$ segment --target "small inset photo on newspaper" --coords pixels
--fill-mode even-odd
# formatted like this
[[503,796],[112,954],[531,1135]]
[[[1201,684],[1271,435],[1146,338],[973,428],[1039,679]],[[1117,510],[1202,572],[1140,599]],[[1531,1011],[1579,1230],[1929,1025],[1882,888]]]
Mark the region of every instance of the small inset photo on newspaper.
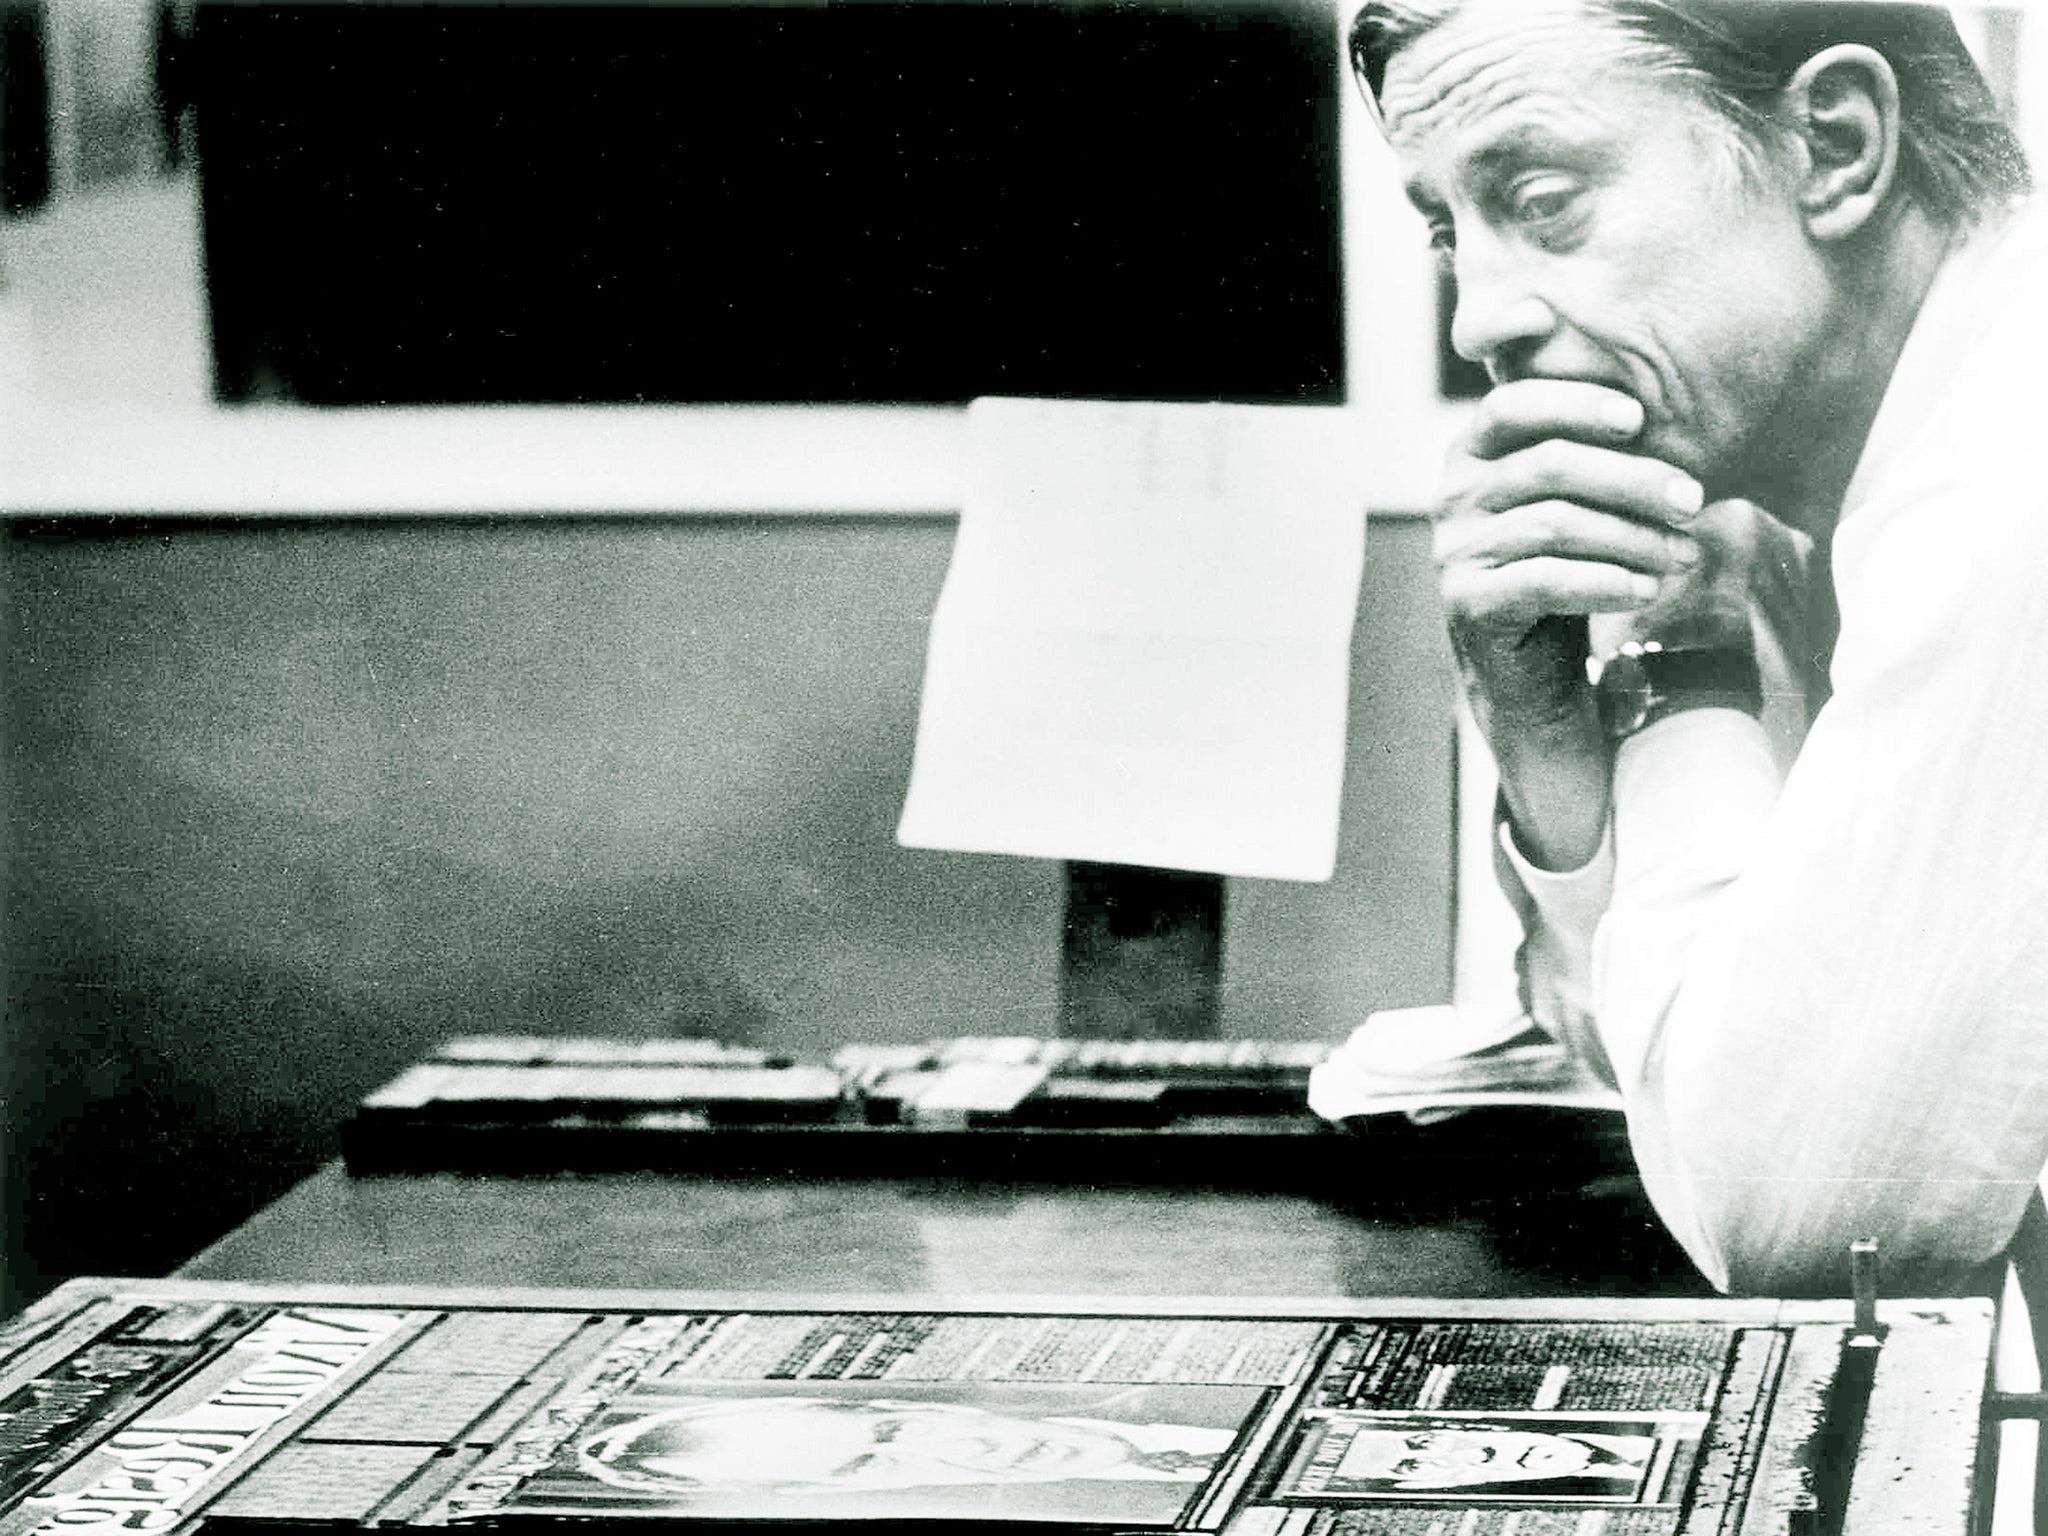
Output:
[[1394,1411],[1342,1410],[1304,1415],[1269,1498],[1275,1501],[1326,1504],[1355,1501],[1488,1503],[1675,1504],[1682,1499],[1706,1420],[1705,1414]]
[[656,1393],[641,1388],[604,1406],[516,1491],[501,1512],[504,1516],[561,1515],[736,1521],[962,1520],[1172,1529],[1196,1506],[1248,1426],[1262,1420],[1273,1391],[1254,1386],[926,1384],[777,1380]]

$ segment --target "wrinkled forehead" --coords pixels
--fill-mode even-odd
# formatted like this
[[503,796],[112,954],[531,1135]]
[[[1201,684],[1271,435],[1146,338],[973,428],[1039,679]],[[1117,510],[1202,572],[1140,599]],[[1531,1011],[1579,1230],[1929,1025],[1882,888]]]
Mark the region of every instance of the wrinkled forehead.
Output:
[[1654,76],[1627,62],[1624,36],[1611,24],[1589,13],[1581,0],[1468,0],[1444,20],[1389,57],[1378,98],[1388,137],[1397,149],[1409,149],[1537,106],[1550,115],[1590,110],[1601,93],[1586,87],[1655,86]]

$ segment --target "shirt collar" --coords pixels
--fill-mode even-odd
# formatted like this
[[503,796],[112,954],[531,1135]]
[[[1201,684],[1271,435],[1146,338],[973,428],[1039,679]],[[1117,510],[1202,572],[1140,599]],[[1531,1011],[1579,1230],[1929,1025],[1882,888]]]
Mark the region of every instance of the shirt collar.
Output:
[[1905,447],[1914,425],[1928,418],[1951,378],[2001,314],[1999,272],[2040,244],[2047,227],[2042,209],[2019,200],[1986,216],[1978,225],[1953,243],[1922,304],[1892,374],[1843,500],[1838,528],[1865,505]]

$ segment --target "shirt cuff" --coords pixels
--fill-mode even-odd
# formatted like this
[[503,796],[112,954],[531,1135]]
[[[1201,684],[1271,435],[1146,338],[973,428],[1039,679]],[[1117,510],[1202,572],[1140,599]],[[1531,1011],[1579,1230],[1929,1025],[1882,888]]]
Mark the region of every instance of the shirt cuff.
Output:
[[1524,938],[1517,958],[1525,1005],[1534,1021],[1567,1044],[1600,1075],[1611,1078],[1597,1034],[1592,1007],[1592,950],[1596,930],[1610,901],[1615,863],[1611,822],[1592,858],[1576,871],[1548,872],[1531,865],[1515,844],[1511,826],[1503,816],[1497,828],[1497,870],[1522,921]]
[[1503,816],[1496,826],[1502,857],[1547,927],[1589,933],[1607,908],[1612,894],[1615,859],[1613,823],[1610,815],[1597,849],[1587,862],[1575,870],[1559,872],[1541,869],[1529,862],[1516,845],[1512,824]]

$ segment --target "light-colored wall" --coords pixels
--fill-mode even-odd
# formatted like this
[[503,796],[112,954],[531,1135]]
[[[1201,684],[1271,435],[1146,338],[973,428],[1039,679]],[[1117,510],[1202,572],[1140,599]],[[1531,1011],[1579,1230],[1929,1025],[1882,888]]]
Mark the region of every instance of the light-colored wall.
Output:
[[[914,734],[925,634],[951,546],[951,519],[691,518],[17,524],[4,547],[7,858],[8,1199],[24,1218],[9,1264],[18,1294],[69,1268],[166,1268],[325,1156],[353,1100],[442,1036],[467,1031],[720,1034],[800,1050],[857,1038],[1056,1031],[1063,877],[1057,863],[903,850],[893,840]],[[1395,519],[1373,526],[1358,632],[1342,863],[1329,886],[1233,881],[1227,896],[1223,1029],[1250,1036],[1333,1038],[1374,1006],[1441,999],[1449,976],[1449,680],[1424,590],[1426,529]]]

